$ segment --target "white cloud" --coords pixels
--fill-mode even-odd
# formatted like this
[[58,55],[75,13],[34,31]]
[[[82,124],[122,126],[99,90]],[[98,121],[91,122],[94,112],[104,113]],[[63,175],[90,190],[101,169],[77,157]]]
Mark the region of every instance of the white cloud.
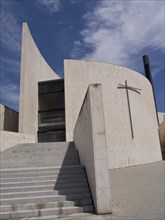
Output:
[[1,10],[0,18],[1,20],[0,30],[1,30],[0,40],[3,46],[7,47],[10,50],[16,52],[20,51],[21,47],[21,28],[18,24],[18,22],[12,13],[11,13],[5,9],[3,10]]
[[10,71],[10,73],[14,72],[14,75],[16,72],[19,76],[20,70],[20,61],[16,60],[1,56],[0,59],[1,69],[3,73],[3,71],[7,72],[5,71]]
[[[164,53],[164,39],[164,24],[165,26],[164,17],[164,1],[147,1],[102,1],[91,11],[87,13],[84,17],[86,23],[86,27],[81,33],[85,46],[89,46],[92,48],[92,52],[88,52],[88,53],[84,55],[83,59],[90,60],[97,60],[112,63],[128,66],[130,67],[135,62],[134,57],[146,48],[149,48],[154,51],[158,50],[162,53]],[[80,46],[75,44],[74,50],[77,52],[79,47]],[[74,54],[74,51],[71,53]]]
[[50,13],[55,13],[59,11],[60,9],[60,0],[39,0],[37,1],[39,5],[46,7]]
[[7,106],[12,108],[16,110],[18,110],[19,102],[19,83],[20,63],[18,60],[14,60],[9,58],[3,57],[1,57],[0,62],[1,60],[0,64],[1,68],[0,67],[1,74],[0,93],[0,102]]
[[10,103],[10,106],[14,106],[14,107],[18,108],[19,102],[19,90],[18,86],[17,86],[13,84],[9,83],[10,84],[1,85],[1,97],[2,103],[7,104],[5,103]]
[[70,4],[74,5],[72,4],[78,4],[79,2],[79,0],[70,0]]
[[75,41],[74,44],[74,49],[71,53],[71,57],[73,58],[77,58],[79,55],[79,53],[80,55],[83,50],[83,44],[79,41]]

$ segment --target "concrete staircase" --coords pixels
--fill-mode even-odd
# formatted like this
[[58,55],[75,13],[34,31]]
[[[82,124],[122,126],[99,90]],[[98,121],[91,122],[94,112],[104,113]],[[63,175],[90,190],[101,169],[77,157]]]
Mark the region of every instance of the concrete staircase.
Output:
[[31,144],[18,145],[7,150],[1,153],[1,168],[0,172],[1,176],[0,190],[1,196],[1,202],[0,209],[1,213],[0,218],[2,220],[6,219],[14,220],[18,219],[41,220],[65,219],[73,219],[72,217],[86,216],[85,212],[90,213],[94,211],[91,196],[85,171],[83,166],[80,164],[78,154],[73,143],[53,143]]

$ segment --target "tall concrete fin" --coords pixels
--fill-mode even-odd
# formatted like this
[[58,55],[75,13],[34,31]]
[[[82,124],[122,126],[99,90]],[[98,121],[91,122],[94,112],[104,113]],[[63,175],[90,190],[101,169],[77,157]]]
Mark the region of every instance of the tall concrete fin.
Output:
[[38,82],[41,81],[57,79],[61,78],[50,68],[50,67],[45,60],[38,49],[32,37],[29,29],[27,23],[23,23],[22,36],[22,43],[21,60],[21,64],[20,95],[19,118],[19,132],[28,134],[32,134],[37,136],[38,124]]

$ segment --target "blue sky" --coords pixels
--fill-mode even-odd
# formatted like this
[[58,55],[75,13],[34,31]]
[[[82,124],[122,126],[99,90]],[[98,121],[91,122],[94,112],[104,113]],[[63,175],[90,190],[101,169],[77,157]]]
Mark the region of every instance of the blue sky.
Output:
[[103,1],[93,0],[0,0],[0,15],[1,19],[0,23],[1,33],[0,37],[1,91],[1,103],[6,105],[16,110],[19,110],[19,91],[20,69],[21,45],[21,30],[23,22],[27,22],[37,46],[48,63],[56,73],[63,77],[63,59],[80,59],[100,61],[121,65],[135,70],[144,75],[142,59],[143,54],[149,55],[155,90],[158,111],[165,112],[165,32],[164,28],[165,24],[165,0],[109,0]]

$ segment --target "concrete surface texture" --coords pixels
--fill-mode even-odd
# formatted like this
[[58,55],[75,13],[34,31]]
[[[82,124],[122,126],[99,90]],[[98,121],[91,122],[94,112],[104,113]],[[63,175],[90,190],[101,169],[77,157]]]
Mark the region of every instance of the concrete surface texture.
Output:
[[9,131],[18,132],[18,112],[17,112],[12,109],[8,108],[8,107],[1,104],[0,105],[0,130],[4,130]]
[[165,113],[158,112],[160,113],[158,113],[159,121],[159,132],[161,147],[164,160],[165,158]]
[[[66,136],[67,140],[73,140],[73,132],[83,101],[86,92],[89,84],[101,83],[102,85],[103,102],[105,121],[105,125],[107,140],[108,153],[109,167],[110,169],[115,168],[125,167],[148,163],[162,160],[158,131],[158,126],[153,96],[152,88],[148,80],[140,74],[132,70],[119,66],[105,63],[69,60],[65,60],[64,64],[65,82],[65,96],[66,118]],[[139,89],[140,94],[131,90],[128,91],[131,111],[134,138],[132,138],[127,96],[126,89],[119,89],[118,86],[125,84],[125,80],[127,80],[128,86],[134,87]]]
[[5,109],[4,105],[0,104],[0,130],[4,130],[4,115]]
[[61,78],[49,67],[49,66],[44,59],[37,47],[31,35],[28,27],[26,23],[23,24],[22,38],[22,42],[21,65],[21,69],[20,92],[20,97],[19,120],[19,132],[22,133],[30,134],[35,135],[37,136],[38,124],[38,82],[41,81],[57,79]]
[[79,154],[80,160],[85,167],[87,174],[90,187],[92,194],[93,200],[97,214],[102,214],[111,213],[111,198],[110,181],[108,167],[107,150],[105,129],[104,114],[103,109],[102,96],[102,92],[101,85],[96,84],[94,85],[89,85],[79,116],[74,130],[74,142]]
[[[1,130],[0,133],[0,151],[3,151],[15,145],[23,143],[34,143],[36,142],[36,138],[35,135],[32,135],[20,133],[15,132],[5,131]],[[17,159],[16,160],[17,162]]]

